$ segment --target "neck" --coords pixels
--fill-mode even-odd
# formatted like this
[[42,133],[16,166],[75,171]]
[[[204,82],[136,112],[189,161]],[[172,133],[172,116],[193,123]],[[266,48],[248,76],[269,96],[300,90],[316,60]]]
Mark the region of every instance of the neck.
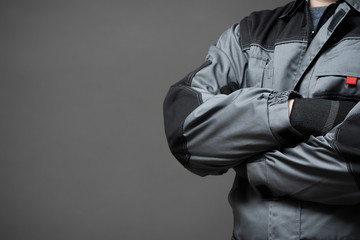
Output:
[[327,6],[333,3],[336,3],[336,0],[310,0],[310,6],[313,7],[318,7]]

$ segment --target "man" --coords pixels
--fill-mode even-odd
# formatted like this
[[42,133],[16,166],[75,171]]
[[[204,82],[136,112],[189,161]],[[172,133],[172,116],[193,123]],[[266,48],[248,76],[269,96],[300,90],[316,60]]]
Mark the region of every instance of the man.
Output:
[[222,174],[232,167],[236,170],[236,177],[229,198],[234,214],[234,224],[233,239],[360,239],[360,122],[360,105],[356,104],[360,98],[360,87],[358,80],[360,73],[360,0],[337,1],[333,0],[297,0],[275,10],[255,12],[222,34],[216,45],[210,47],[205,63],[199,68],[171,87],[164,102],[164,112],[165,130],[170,148],[175,157],[190,171],[201,176]]

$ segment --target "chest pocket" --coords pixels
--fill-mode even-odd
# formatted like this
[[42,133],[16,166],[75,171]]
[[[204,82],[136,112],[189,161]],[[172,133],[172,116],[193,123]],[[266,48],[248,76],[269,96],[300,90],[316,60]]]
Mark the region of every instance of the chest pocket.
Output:
[[345,51],[341,55],[333,56],[319,62],[319,70],[314,73],[316,81],[311,95],[315,98],[327,98],[325,99],[360,101],[360,58],[356,51],[351,52]]
[[248,64],[248,68],[246,76],[246,86],[244,87],[271,87],[272,85],[272,78],[271,76],[273,71],[272,62],[269,57],[258,55],[254,55],[249,57]]

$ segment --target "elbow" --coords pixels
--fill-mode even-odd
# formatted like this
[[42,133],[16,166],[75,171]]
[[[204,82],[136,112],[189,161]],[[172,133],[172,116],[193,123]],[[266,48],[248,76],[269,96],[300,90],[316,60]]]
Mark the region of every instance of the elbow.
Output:
[[168,144],[171,152],[174,156],[184,167],[188,167],[190,155],[187,149],[186,144],[187,146],[186,139],[183,132],[183,126],[185,119],[190,112],[190,109],[186,109],[186,104],[182,92],[185,91],[182,86],[174,85],[170,89],[164,101],[163,106],[163,112],[165,132]]
[[[213,171],[203,166],[196,166],[200,164],[197,164],[190,161],[191,155],[187,147],[187,140],[184,134],[184,129],[183,127],[185,119],[192,110],[190,109],[186,109],[186,105],[182,104],[175,96],[174,91],[176,91],[176,87],[172,86],[170,89],[168,94],[165,99],[163,107],[164,123],[166,137],[168,144],[170,150],[172,154],[186,169],[195,174],[202,177],[209,175],[218,175],[221,173],[218,171]],[[224,170],[221,174],[225,172]]]
[[193,89],[187,84],[192,77],[192,74],[191,74],[172,86],[170,88],[167,94],[163,103],[163,112],[165,132],[168,143],[170,150],[175,157],[181,164],[187,168],[189,167],[189,163],[190,155],[187,149],[187,142],[184,133],[183,127],[185,120],[192,111],[202,104],[201,94]]

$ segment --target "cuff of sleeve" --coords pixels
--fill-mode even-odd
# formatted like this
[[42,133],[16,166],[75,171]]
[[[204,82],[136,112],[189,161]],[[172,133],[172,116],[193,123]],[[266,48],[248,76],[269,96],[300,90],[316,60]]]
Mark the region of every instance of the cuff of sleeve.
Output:
[[293,91],[279,92],[281,93],[274,92],[269,95],[268,104],[268,109],[269,123],[270,129],[275,139],[279,142],[281,146],[289,146],[295,144],[304,140],[304,136],[294,128],[291,126],[288,113],[288,100],[294,98],[301,98],[301,95]]

